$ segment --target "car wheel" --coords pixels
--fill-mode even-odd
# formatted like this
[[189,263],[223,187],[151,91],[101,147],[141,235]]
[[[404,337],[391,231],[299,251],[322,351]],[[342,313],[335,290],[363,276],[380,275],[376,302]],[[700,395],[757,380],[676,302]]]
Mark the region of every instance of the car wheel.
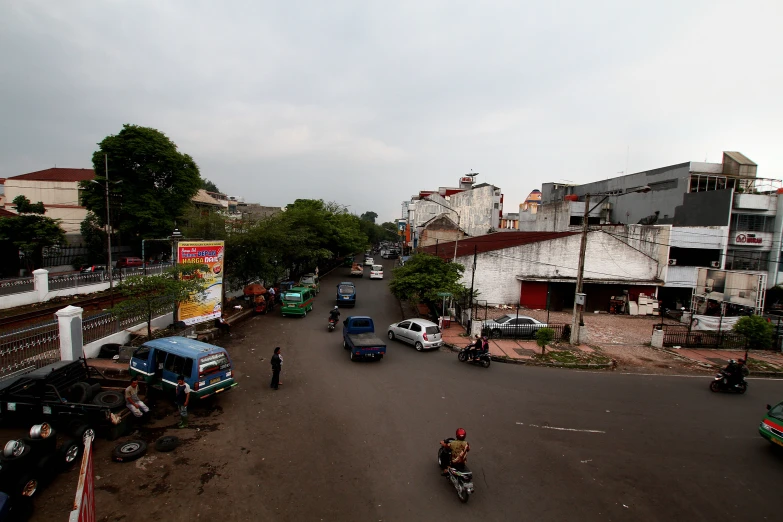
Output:
[[129,462],[138,459],[146,453],[147,449],[147,443],[141,440],[132,440],[120,444],[115,447],[112,454],[113,461],[122,462]]
[[422,351],[423,349],[423,345],[422,343],[417,341],[414,346],[417,351]]
[[390,330],[389,329],[387,336],[390,341],[393,341],[395,338],[394,333]]
[[58,451],[58,463],[62,470],[66,470],[72,468],[79,460],[83,452],[83,446],[76,440],[68,439],[61,445]]
[[494,338],[501,338],[502,336],[502,331],[499,329],[493,329],[491,332],[491,337]]
[[358,359],[355,355],[353,350],[351,350],[349,355],[352,362],[354,362]]
[[178,437],[174,436],[164,436],[155,441],[155,449],[160,452],[168,452],[174,450],[178,446],[180,442]]
[[38,438],[39,439],[27,438],[22,439],[26,445],[30,446],[31,450],[37,455],[48,455],[56,451],[57,446],[55,430],[52,429],[50,436],[44,439]]
[[343,341],[343,348],[347,350],[348,349],[349,349],[348,345],[347,345],[346,341]]
[[29,497],[33,497],[39,488],[39,481],[37,473],[37,470],[26,472],[16,484],[14,493],[20,496]]

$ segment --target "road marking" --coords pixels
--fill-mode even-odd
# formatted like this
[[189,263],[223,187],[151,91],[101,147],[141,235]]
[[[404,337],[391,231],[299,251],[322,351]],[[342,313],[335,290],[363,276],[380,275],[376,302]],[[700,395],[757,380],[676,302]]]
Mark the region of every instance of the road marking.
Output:
[[576,432],[595,433],[605,434],[607,432],[599,430],[577,429],[567,428],[548,426],[544,426],[533,424],[527,424],[520,422],[516,422],[517,425],[525,425],[536,428],[544,429],[548,429],[560,431]]
[[[710,375],[695,375],[673,374],[642,373],[628,372],[612,372],[612,374],[619,375],[642,376],[667,377],[692,378],[696,378],[701,379],[710,378]],[[746,380],[763,381],[783,381],[783,379],[758,377],[746,377]],[[608,373],[604,371],[596,371],[584,370],[579,372],[581,373],[601,374],[605,375]],[[717,373],[717,369],[711,373],[713,373],[713,374]]]

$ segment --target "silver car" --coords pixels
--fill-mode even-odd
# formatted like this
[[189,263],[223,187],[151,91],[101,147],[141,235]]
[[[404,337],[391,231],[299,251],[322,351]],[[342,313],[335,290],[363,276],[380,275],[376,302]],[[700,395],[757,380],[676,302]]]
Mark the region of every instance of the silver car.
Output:
[[409,319],[390,325],[387,333],[389,340],[393,340],[397,339],[412,345],[419,351],[437,348],[443,344],[440,329],[436,323],[422,319]]
[[529,316],[518,316],[514,314],[507,314],[495,320],[486,320],[482,325],[482,332],[487,335],[493,338],[507,337],[522,338],[535,338],[537,330],[548,326]]

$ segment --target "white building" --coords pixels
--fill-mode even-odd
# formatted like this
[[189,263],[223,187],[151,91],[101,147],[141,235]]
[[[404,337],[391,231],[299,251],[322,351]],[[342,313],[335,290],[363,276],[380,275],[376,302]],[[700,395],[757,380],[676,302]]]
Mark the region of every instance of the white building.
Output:
[[[560,232],[500,232],[477,238],[467,238],[458,242],[457,261],[465,267],[461,283],[470,288],[472,278],[474,287],[480,292],[477,299],[490,305],[518,303],[529,308],[546,308],[548,293],[551,310],[571,309],[574,301],[581,236],[578,232],[564,231]],[[670,227],[657,227],[632,225],[611,227],[589,232],[588,236],[584,275],[584,291],[587,295],[587,311],[607,310],[611,297],[628,293],[630,300],[635,301],[640,293],[653,296],[666,279]],[[449,261],[453,256],[454,242],[438,244],[437,255]],[[420,250],[435,255],[435,247],[430,246]],[[476,261],[475,280],[473,268],[474,252]]]
[[15,176],[5,180],[5,210],[15,212],[13,201],[17,196],[22,195],[33,203],[42,202],[46,210],[45,215],[51,218],[60,220],[60,225],[65,232],[67,240],[71,243],[77,242],[80,238],[80,225],[87,215],[87,209],[80,204],[80,193],[79,182],[94,179],[94,171],[90,169],[58,168],[52,168],[44,170]]

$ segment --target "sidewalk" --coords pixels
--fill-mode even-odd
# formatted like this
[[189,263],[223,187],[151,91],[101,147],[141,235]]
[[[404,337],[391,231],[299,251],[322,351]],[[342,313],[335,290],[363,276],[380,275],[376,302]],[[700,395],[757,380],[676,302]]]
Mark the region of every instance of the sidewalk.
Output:
[[[497,358],[509,359],[521,362],[531,361],[536,354],[541,355],[542,351],[535,341],[527,340],[503,339],[489,339],[490,350],[490,355]],[[466,331],[464,327],[458,323],[452,322],[449,328],[442,329],[442,339],[446,345],[451,345],[453,348],[460,349],[470,344],[471,340],[465,335]],[[582,352],[586,354],[590,354],[596,352],[592,348],[582,345],[575,347],[568,344],[568,350]],[[547,353],[561,348],[551,346],[547,348]]]
[[[693,349],[685,348],[677,349],[667,348],[663,348],[668,352],[681,357],[688,359],[701,365],[708,365],[715,368],[722,368],[726,366],[729,359],[739,359],[745,357],[745,350],[739,350]],[[752,374],[779,373],[783,372],[783,355],[779,352],[751,350],[747,353],[749,361],[748,366]]]

